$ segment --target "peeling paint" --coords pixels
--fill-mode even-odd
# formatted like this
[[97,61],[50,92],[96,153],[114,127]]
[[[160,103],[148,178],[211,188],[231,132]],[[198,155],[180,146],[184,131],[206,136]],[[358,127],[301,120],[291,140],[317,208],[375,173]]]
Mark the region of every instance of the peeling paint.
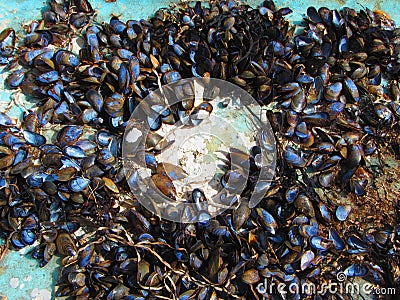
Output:
[[32,300],[50,300],[51,298],[51,293],[49,290],[45,289],[40,289],[37,288],[33,289],[30,295]]
[[17,289],[16,288],[18,287],[19,283],[19,279],[18,277],[14,277],[12,278],[11,278],[9,283],[10,283],[11,288]]

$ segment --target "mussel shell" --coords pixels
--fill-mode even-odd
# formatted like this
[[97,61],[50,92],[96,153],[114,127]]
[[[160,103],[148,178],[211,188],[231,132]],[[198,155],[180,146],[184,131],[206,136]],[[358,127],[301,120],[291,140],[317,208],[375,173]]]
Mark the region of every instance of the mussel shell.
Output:
[[152,176],[152,180],[155,185],[159,190],[162,193],[168,197],[175,197],[176,193],[176,189],[171,178],[166,175],[160,174],[155,174]]
[[37,81],[42,84],[48,84],[59,80],[59,75],[57,71],[50,71],[45,73],[44,73],[40,75],[37,77],[36,78]]
[[360,96],[359,91],[356,85],[352,79],[348,78],[346,78],[344,82],[347,92],[349,93],[354,101],[357,102],[360,100]]
[[283,156],[286,161],[296,167],[303,167],[305,166],[307,162],[301,154],[300,155],[296,153],[296,152],[293,148],[289,147],[287,147],[284,151]]
[[336,216],[339,221],[345,221],[349,215],[352,209],[352,206],[350,205],[346,205],[342,206],[339,206],[336,210]]
[[71,191],[76,192],[80,192],[84,190],[89,186],[90,180],[86,178],[77,176],[71,179],[68,184]]
[[0,125],[3,126],[13,125],[15,123],[13,119],[9,116],[4,113],[5,112],[0,112]]
[[76,158],[79,159],[87,157],[86,153],[78,146],[72,145],[68,145],[63,148],[63,152],[66,156],[67,155],[72,158]]
[[78,287],[82,287],[86,285],[86,277],[84,273],[72,272],[68,274],[68,280],[73,286]]
[[303,193],[300,193],[297,197],[294,203],[296,209],[305,214],[306,216],[311,217],[315,217],[315,212],[311,199]]
[[30,229],[23,229],[20,234],[21,240],[25,245],[30,245],[34,244],[35,240],[36,240],[36,236],[34,232]]
[[64,127],[58,132],[57,137],[57,142],[58,140],[60,146],[63,147],[66,145],[71,145],[75,143],[83,133],[83,127],[81,126],[73,125],[69,125]]
[[77,250],[74,242],[71,237],[69,233],[64,231],[60,231],[57,236],[56,241],[56,245],[58,253],[65,256],[72,256],[76,255]]
[[258,270],[254,269],[249,269],[244,272],[241,278],[242,281],[248,284],[254,284],[260,281],[260,276]]
[[111,141],[115,136],[108,131],[103,129],[101,129],[96,133],[95,138],[96,141],[100,146],[105,147],[109,145]]
[[297,93],[293,95],[291,102],[291,107],[295,112],[300,113],[301,113],[306,106],[307,103],[306,100],[305,94],[303,89],[300,89]]
[[352,264],[352,265],[345,269],[344,272],[345,275],[351,277],[355,276],[362,277],[366,275],[368,271],[368,270],[365,266],[358,264]]
[[275,234],[278,224],[274,217],[266,210],[262,208],[256,208],[256,210],[260,220],[265,227],[267,231],[272,232],[270,233]]
[[102,95],[97,91],[92,89],[90,89],[86,94],[86,99],[91,103],[93,107],[97,112],[101,112],[104,102]]
[[26,179],[27,184],[33,188],[35,188],[40,187],[49,176],[47,173],[43,172],[37,172],[32,174],[28,177]]
[[376,104],[374,107],[376,113],[380,120],[384,123],[388,123],[391,121],[393,114],[392,112],[386,105],[382,104]]
[[286,190],[286,199],[289,203],[293,203],[296,199],[299,192],[299,186],[295,185],[294,185],[290,187]]
[[249,217],[251,212],[251,211],[249,207],[249,199],[247,198],[242,198],[240,203],[238,207],[232,212],[232,222],[235,229],[237,230],[242,227]]
[[341,82],[337,82],[328,85],[325,90],[325,98],[329,101],[333,101],[337,100],[342,90],[342,84]]
[[27,143],[33,146],[38,147],[46,143],[46,139],[44,136],[34,132],[26,131],[26,130],[22,132]]
[[322,20],[316,8],[311,6],[307,8],[307,15],[310,20],[315,23],[322,23]]
[[200,189],[197,188],[192,191],[192,202],[198,204],[198,203],[206,201],[206,198],[204,194]]
[[165,83],[168,84],[174,83],[180,80],[181,78],[181,76],[179,72],[174,71],[170,71],[166,73],[165,73],[162,78]]
[[346,246],[345,242],[342,240],[340,236],[335,229],[331,228],[329,230],[329,238],[333,243],[336,249],[337,250],[341,251],[342,249],[343,251]]
[[122,111],[125,99],[123,95],[118,93],[115,93],[109,97],[106,98],[104,102],[104,107],[106,112],[112,117],[116,117],[121,116],[123,112]]
[[16,248],[16,249],[20,249],[24,247],[25,247],[25,245],[21,240],[21,239],[20,235],[15,232],[11,234],[10,239],[12,246]]
[[7,77],[6,82],[10,88],[14,89],[18,88],[23,81],[24,80],[26,71],[24,69],[20,69],[13,72]]
[[311,250],[307,250],[302,254],[300,263],[300,267],[302,271],[308,268],[312,263],[315,257],[315,255]]
[[328,250],[332,243],[330,240],[322,238],[318,236],[312,236],[310,239],[310,244],[314,249],[322,251]]
[[16,35],[14,29],[10,28],[5,28],[0,34],[0,54],[3,56],[8,56],[12,54],[13,49],[15,45]]
[[58,190],[57,187],[57,186],[54,182],[50,181],[45,181],[42,186],[42,189],[49,195],[56,195]]
[[156,131],[161,128],[162,124],[162,119],[161,115],[156,115],[158,116],[153,115],[155,116],[147,116],[147,119],[148,125],[151,131]]
[[65,50],[59,50],[59,51],[55,53],[54,57],[56,62],[60,65],[64,65],[73,67],[77,67],[78,66],[80,62],[78,57],[76,55],[69,51]]

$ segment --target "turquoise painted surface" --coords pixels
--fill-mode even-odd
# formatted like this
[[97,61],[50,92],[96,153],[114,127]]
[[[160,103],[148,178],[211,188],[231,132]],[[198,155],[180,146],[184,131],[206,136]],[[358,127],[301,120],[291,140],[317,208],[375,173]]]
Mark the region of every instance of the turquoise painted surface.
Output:
[[[60,263],[60,259],[54,258],[45,268],[38,268],[38,262],[30,258],[28,254],[17,252],[8,252],[4,259],[0,262],[0,299],[20,300],[18,299],[53,299],[53,288],[58,275],[57,267]],[[374,10],[380,9],[389,13],[393,19],[400,23],[400,1],[396,0],[388,1],[377,0],[379,1],[336,0],[332,1],[316,0],[307,0],[301,1],[292,0],[288,1],[274,1],[279,7],[290,6],[294,12],[288,18],[297,24],[303,18],[308,6],[326,6],[330,8],[340,8],[346,6],[360,9],[367,7]],[[91,0],[92,6],[98,10],[98,20],[108,21],[111,14],[120,16],[122,20],[148,18],[157,8],[166,7],[172,2],[168,0],[118,0],[113,3],[108,3],[103,0]],[[30,0],[22,0],[10,1],[0,0],[0,31],[6,27],[13,27],[20,30],[23,24],[40,17],[41,10],[47,5],[46,1]],[[0,111],[8,109],[11,115],[20,116],[24,109],[22,105],[29,109],[30,104],[23,101],[19,94],[5,89],[3,80],[5,75],[0,74]],[[251,0],[247,2],[253,6],[259,5],[263,0]]]
[[32,299],[39,300],[52,299],[53,287],[56,283],[59,271],[58,268],[61,263],[61,258],[54,257],[44,268],[39,268],[38,261],[31,258],[29,254],[27,254],[15,251],[10,251],[0,263],[0,297],[8,297],[5,299],[14,300],[19,300]]

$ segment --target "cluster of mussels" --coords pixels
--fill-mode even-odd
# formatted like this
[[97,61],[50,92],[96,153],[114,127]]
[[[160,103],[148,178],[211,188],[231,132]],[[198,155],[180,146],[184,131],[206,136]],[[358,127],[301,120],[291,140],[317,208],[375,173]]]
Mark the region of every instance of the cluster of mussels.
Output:
[[[400,287],[400,205],[393,189],[388,189],[385,198],[379,201],[389,209],[378,216],[379,226],[368,226],[370,218],[360,225],[351,216],[355,201],[361,202],[374,192],[375,179],[382,171],[383,165],[370,165],[370,161],[384,152],[399,157],[400,75],[400,31],[385,12],[344,8],[340,11],[310,7],[303,22],[304,29],[298,36],[284,17],[292,11],[288,8],[277,9],[271,0],[256,8],[230,0],[177,4],[173,7],[159,10],[148,20],[124,22],[114,15],[108,23],[97,23],[95,12],[87,0],[51,0],[41,20],[30,22],[16,47],[16,34],[12,28],[5,29],[0,35],[0,62],[10,74],[5,80],[10,88],[20,90],[36,105],[25,112],[22,122],[9,117],[6,112],[0,112],[0,230],[8,245],[15,250],[35,244],[32,254],[44,266],[56,252],[65,257],[55,295],[89,299],[259,299],[298,299],[310,297],[317,299],[350,299],[346,291],[313,295],[304,290],[284,295],[267,291],[264,284],[324,284],[341,272],[350,277],[360,277],[380,287]],[[248,197],[243,194],[235,208],[207,221],[191,224],[181,224],[162,220],[142,207],[131,194],[122,170],[121,155],[122,136],[132,111],[147,95],[160,86],[190,77],[211,77],[227,80],[246,90],[264,107],[275,134],[278,156],[276,176],[264,200],[254,209],[250,210]],[[181,118],[178,107],[173,107],[158,122],[175,122]],[[348,194],[353,203],[340,204],[335,195]],[[391,194],[394,201],[386,204]]]

